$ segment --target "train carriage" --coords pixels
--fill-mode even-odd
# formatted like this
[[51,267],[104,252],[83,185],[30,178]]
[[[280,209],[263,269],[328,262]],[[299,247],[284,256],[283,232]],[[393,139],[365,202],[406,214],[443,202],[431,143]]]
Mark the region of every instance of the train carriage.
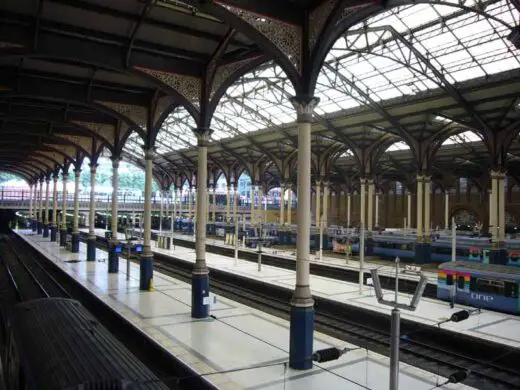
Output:
[[440,264],[438,272],[437,299],[455,302],[476,307],[518,314],[520,310],[519,288],[520,284],[520,268],[494,264],[486,264],[464,261],[456,261]]

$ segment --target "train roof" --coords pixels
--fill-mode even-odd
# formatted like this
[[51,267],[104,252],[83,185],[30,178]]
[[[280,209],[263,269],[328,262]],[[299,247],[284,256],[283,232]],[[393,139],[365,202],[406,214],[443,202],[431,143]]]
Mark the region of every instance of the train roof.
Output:
[[520,267],[511,266],[496,264],[489,264],[479,263],[464,261],[457,261],[453,262],[447,262],[440,264],[438,268],[444,270],[459,270],[464,269],[474,271],[493,273],[505,274],[515,276],[520,278]]
[[11,320],[14,338],[20,352],[24,366],[34,381],[35,389],[61,389],[90,388],[103,389],[114,388],[115,383],[123,384],[130,383],[137,389],[168,389],[162,382],[158,382],[156,376],[121,343],[112,336],[79,302],[70,299],[48,298],[29,301],[17,305],[13,310]]

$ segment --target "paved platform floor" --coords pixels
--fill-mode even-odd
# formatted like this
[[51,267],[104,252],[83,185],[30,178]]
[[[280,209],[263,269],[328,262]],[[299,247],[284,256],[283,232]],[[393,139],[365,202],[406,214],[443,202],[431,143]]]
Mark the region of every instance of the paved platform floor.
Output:
[[[481,310],[466,320],[458,323],[449,322],[439,325],[443,328],[500,343],[520,348],[520,317],[512,315],[486,310]],[[313,294],[348,304],[383,312],[390,314],[390,308],[377,303],[373,287],[364,286],[361,293],[357,284],[337,280],[315,275],[311,275],[310,287]],[[240,275],[287,288],[293,290],[295,285],[295,271],[263,265],[259,272],[257,264],[243,260],[236,262],[233,258],[216,254],[206,253],[208,266],[228,271]],[[454,308],[450,308],[449,303],[430,298],[423,298],[415,312],[402,311],[400,316],[410,320],[431,325],[435,325],[450,318],[453,313],[462,309],[474,310],[474,308],[457,304]],[[195,250],[177,246],[168,251],[154,247],[153,251],[195,262]],[[409,294],[399,293],[400,302],[408,302],[412,299]],[[389,299],[393,300],[394,292],[388,290]],[[104,235],[104,230],[99,229],[99,235]]]
[[[191,286],[155,271],[154,273],[155,292],[143,292],[138,289],[139,267],[131,262],[130,280],[126,280],[126,260],[120,260],[120,273],[108,275],[105,251],[97,249],[97,262],[86,262],[86,244],[80,243],[80,253],[73,254],[53,243],[28,231],[19,231],[20,236],[129,321],[146,335],[162,345],[173,355],[187,364],[220,389],[318,390],[351,389],[388,389],[388,358],[360,348],[349,352],[336,361],[323,364],[315,364],[311,371],[299,371],[290,369],[286,364],[288,357],[289,327],[288,322],[222,297],[217,297],[217,303],[210,308],[215,318],[196,320],[190,317]],[[430,390],[446,379],[402,363],[400,374],[400,389]],[[320,333],[315,332],[315,349],[331,346],[353,346]],[[240,262],[238,268],[246,274],[252,272],[247,262]],[[471,389],[463,385],[446,385],[446,389]],[[180,247],[178,254],[191,254],[189,250]],[[212,257],[211,263],[226,260]],[[274,268],[272,277],[276,279]]]

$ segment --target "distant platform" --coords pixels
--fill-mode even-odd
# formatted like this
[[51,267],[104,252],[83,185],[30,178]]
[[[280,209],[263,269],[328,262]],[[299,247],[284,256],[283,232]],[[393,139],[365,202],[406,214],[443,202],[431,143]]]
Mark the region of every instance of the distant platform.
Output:
[[[313,369],[308,371],[291,370],[287,365],[289,345],[289,322],[219,296],[211,311],[217,318],[195,320],[190,317],[191,286],[154,270],[155,292],[144,292],[139,290],[139,266],[131,263],[130,281],[126,280],[126,260],[120,260],[120,273],[108,275],[107,252],[97,249],[97,256],[102,261],[86,262],[86,244],[80,243],[80,253],[74,254],[29,231],[18,231],[20,236],[136,327],[146,336],[159,343],[174,356],[205,376],[209,383],[226,390],[247,389],[291,390],[382,389],[388,388],[388,358],[362,349],[349,352],[338,360],[323,364],[315,364]],[[404,389],[429,390],[446,379],[401,362],[400,387]],[[236,268],[230,264],[230,258],[209,254],[208,259],[210,266],[218,265],[253,277],[256,265],[241,260]],[[292,275],[286,270],[264,266],[261,275],[270,282],[291,285]],[[315,350],[330,346],[354,346],[315,331]],[[345,286],[334,285],[326,293],[333,295],[349,294]],[[179,247],[173,254],[194,259],[194,251]],[[443,386],[448,389],[459,390],[472,388],[458,384]],[[311,282],[319,291],[325,287],[314,277]]]

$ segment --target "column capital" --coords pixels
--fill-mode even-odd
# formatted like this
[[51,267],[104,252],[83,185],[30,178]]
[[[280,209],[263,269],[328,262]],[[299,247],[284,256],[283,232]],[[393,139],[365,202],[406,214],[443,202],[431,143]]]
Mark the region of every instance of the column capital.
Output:
[[314,109],[319,102],[319,98],[311,96],[301,95],[290,97],[290,101],[297,113],[297,122],[304,123],[311,123]]
[[424,177],[424,182],[431,182],[432,180],[431,176],[424,176],[423,179]]
[[493,178],[497,179],[502,180],[505,178],[506,173],[504,172],[491,170],[490,173],[491,178],[493,179]]
[[59,178],[59,174],[58,173],[54,173],[56,174],[53,174],[53,181],[56,182],[57,182]]
[[144,156],[145,160],[153,160],[154,155],[155,151],[154,148],[144,148],[143,146]]
[[111,156],[110,160],[112,161],[112,167],[114,168],[118,168],[120,163],[122,159],[121,157],[116,155],[117,156]]
[[327,187],[328,188],[330,183],[329,181],[322,181],[322,184],[325,189]]
[[96,172],[98,165],[97,163],[91,163],[89,164],[90,170],[91,173],[96,173]]
[[423,182],[424,180],[424,176],[420,175],[417,175],[416,177],[416,181],[419,182]]
[[64,172],[63,174],[62,172],[62,177],[65,182],[68,178],[68,173]]
[[212,129],[203,127],[198,127],[192,129],[197,139],[197,146],[202,147],[207,147],[210,140],[211,135],[213,131]]

